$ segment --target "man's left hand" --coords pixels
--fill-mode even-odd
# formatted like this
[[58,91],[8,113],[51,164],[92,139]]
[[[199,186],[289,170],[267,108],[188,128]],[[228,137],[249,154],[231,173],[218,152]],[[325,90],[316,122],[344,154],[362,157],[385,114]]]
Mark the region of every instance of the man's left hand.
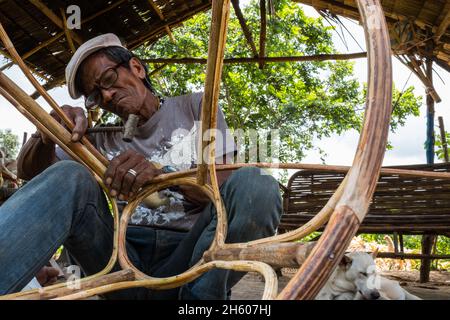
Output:
[[[134,196],[144,184],[150,181],[158,175],[162,174],[162,170],[158,169],[141,154],[133,150],[128,150],[111,160],[104,177],[104,181],[106,185],[110,190],[110,194],[114,197],[118,196],[118,200],[126,200],[130,197]],[[136,175],[133,174],[135,171]]]

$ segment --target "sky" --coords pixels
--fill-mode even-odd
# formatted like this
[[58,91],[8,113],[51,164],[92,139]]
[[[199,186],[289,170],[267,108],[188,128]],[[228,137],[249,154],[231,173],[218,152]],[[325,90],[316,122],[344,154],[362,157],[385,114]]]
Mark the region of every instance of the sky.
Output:
[[[393,165],[426,163],[425,151],[423,147],[426,137],[426,121],[425,88],[414,74],[409,79],[408,86],[415,86],[415,94],[423,96],[420,117],[409,117],[404,127],[399,128],[395,134],[390,133],[389,140],[393,146],[393,150],[388,150],[385,155],[383,165]],[[325,163],[332,165],[351,165],[358,141],[359,133],[353,130],[340,135],[335,135],[331,137],[314,141],[316,145],[326,152]],[[35,131],[35,127],[27,120],[11,105],[2,97],[0,97],[0,129],[10,129],[19,136],[20,142],[24,132],[28,132],[29,135]],[[450,90],[446,89],[446,84],[450,83],[450,74],[435,64],[435,69],[445,83],[434,73],[435,88],[442,99],[441,103],[435,105],[436,126],[438,116],[442,116],[447,129],[450,131]],[[333,39],[335,46],[339,52],[344,53],[361,52],[361,49],[348,33],[344,32],[347,48],[336,32],[333,32]],[[411,72],[393,56],[393,68],[394,82],[400,91],[403,87]],[[83,106],[83,99],[73,100],[69,97],[65,86],[53,89],[49,92],[60,105],[66,104],[76,106]],[[34,89],[17,66],[4,71],[10,78],[18,84],[28,93],[33,93]],[[365,52],[365,42],[363,29],[356,22],[342,18],[343,23],[352,34]],[[367,64],[366,59],[355,59],[354,74],[361,84],[367,81]],[[301,162],[305,163],[322,163],[318,151],[311,150]],[[308,16],[319,17],[318,13],[311,7],[299,4]],[[50,108],[40,97],[37,102],[49,112]],[[0,65],[4,64],[5,60],[0,58]],[[438,132],[437,126],[434,131]],[[435,162],[439,162],[436,158]]]

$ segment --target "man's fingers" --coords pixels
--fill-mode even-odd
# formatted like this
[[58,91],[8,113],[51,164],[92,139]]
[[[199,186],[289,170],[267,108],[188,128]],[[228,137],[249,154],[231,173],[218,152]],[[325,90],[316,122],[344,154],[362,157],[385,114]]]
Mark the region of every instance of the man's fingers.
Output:
[[117,168],[123,163],[128,160],[129,157],[131,157],[132,153],[128,151],[127,151],[117,156],[111,160],[109,165],[105,173],[104,177],[105,185],[110,186],[113,181],[116,171]]
[[82,114],[77,113],[77,114],[74,119],[74,123],[75,123],[74,127],[72,131],[72,141],[74,142],[78,142],[84,135],[87,129],[88,125],[88,123],[84,113]]
[[149,162],[144,162],[140,164],[140,165],[136,167],[136,172],[137,170],[138,174],[134,181],[133,185],[131,188],[131,192],[132,194],[136,194],[142,186],[153,179],[157,174],[156,168]]
[[135,156],[131,157],[124,163],[116,169],[116,173],[114,177],[113,181],[111,185],[111,190],[115,190],[120,197],[119,200],[124,200],[127,198],[132,185],[136,177],[128,171],[133,168],[136,172],[136,166],[142,161],[141,157]]
[[50,278],[54,278],[54,277],[56,278],[59,274],[59,270],[55,268],[51,267],[47,267],[46,272],[47,270],[47,277]]

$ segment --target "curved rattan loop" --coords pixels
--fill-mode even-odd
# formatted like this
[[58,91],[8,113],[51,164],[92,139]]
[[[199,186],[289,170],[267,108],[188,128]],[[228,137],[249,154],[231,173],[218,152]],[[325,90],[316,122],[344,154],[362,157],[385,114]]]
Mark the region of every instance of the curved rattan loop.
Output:
[[326,228],[319,241],[305,262],[293,278],[278,296],[279,299],[313,299],[325,283],[342,257],[351,239],[355,234],[361,222],[364,218],[377,183],[386,147],[390,117],[392,109],[391,101],[392,97],[392,73],[389,36],[383,10],[378,0],[357,0],[364,27],[368,52],[368,89],[365,119],[353,165],[347,175],[347,184]]
[[[137,280],[150,279],[154,280],[156,284],[160,283],[168,283],[168,278],[155,278],[145,274],[136,268],[128,258],[126,247],[126,230],[131,216],[139,204],[144,199],[151,194],[160,190],[166,188],[176,185],[186,185],[196,187],[202,192],[207,195],[216,208],[218,219],[218,225],[220,220],[226,220],[226,213],[221,199],[217,202],[214,197],[212,189],[209,185],[198,185],[195,178],[177,178],[158,183],[158,184],[151,185],[143,189],[135,199],[128,203],[121,216],[119,226],[119,263],[123,269],[130,269],[134,271]],[[220,229],[216,228],[215,237]],[[177,276],[183,278],[184,273]],[[196,268],[197,265],[192,268]]]

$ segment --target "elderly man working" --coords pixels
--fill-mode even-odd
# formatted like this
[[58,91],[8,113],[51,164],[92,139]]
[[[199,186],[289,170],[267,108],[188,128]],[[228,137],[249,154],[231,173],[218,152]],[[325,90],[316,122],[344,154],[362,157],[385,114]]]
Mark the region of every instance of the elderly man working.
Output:
[[[46,136],[38,131],[21,150],[18,161],[18,172],[22,179],[32,180],[0,207],[0,295],[20,291],[45,264],[62,244],[66,247],[71,256],[87,275],[94,274],[105,267],[112,253],[113,233],[113,220],[102,190],[86,168],[73,161]],[[196,165],[195,152],[179,161],[180,144],[191,144],[196,132],[196,121],[200,121],[202,93],[162,98],[154,94],[144,64],[124,47],[114,34],[105,34],[92,39],[80,46],[66,68],[66,80],[70,96],[74,98],[84,96],[86,108],[100,107],[118,116],[125,122],[131,114],[140,116],[135,138],[130,143],[122,142],[122,132],[96,133],[90,137],[97,149],[109,157],[110,161],[104,179],[111,195],[123,202],[137,193],[146,182],[169,169],[185,169]],[[215,208],[205,196],[186,186],[179,186],[159,192],[163,200],[159,206],[139,206],[132,218],[127,231],[127,248],[130,259],[140,270],[154,277],[165,277],[181,273],[197,262],[211,243],[217,223]],[[255,168],[243,168],[232,172],[223,172],[218,175],[220,190],[228,215],[229,228],[226,242],[244,242],[274,234],[280,219],[281,201],[276,180]],[[226,270],[212,270],[180,288],[163,291],[140,289],[130,289],[106,294],[106,298],[137,299],[228,299],[233,286],[244,274]],[[224,138],[217,143],[216,162],[221,163],[236,151],[232,137],[227,134],[223,114],[219,112],[217,127]],[[86,133],[87,123],[84,110],[78,107],[62,106],[63,110],[75,124],[71,140],[78,141]]]

